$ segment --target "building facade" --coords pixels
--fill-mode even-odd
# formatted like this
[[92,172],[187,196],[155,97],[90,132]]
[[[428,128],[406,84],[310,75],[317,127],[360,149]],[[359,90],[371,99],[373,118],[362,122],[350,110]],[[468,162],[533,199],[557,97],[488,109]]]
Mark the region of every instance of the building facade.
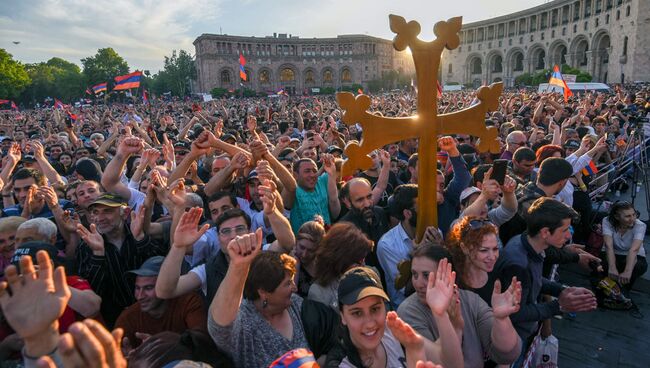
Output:
[[444,84],[457,83],[476,87],[482,84],[503,81],[506,87],[514,86],[516,76],[526,73],[534,73],[564,63],[593,75],[593,81],[611,83],[642,81],[650,81],[650,0],[554,0],[542,5],[516,13],[463,25],[460,36],[461,44],[456,50],[444,50],[440,74]]
[[[337,89],[355,84],[365,87],[367,82],[381,78],[382,74],[392,70],[409,75],[415,74],[411,55],[405,52],[398,52],[394,49],[391,41],[364,35],[345,35],[334,38],[317,38],[305,39],[285,34],[276,34],[264,38],[226,35],[203,34],[194,41],[197,76],[194,92],[206,93],[215,88],[237,89],[242,87],[261,92],[273,93],[282,88],[291,95],[311,92],[312,88],[331,87]],[[245,56],[247,81],[240,80],[239,69],[239,53]]]

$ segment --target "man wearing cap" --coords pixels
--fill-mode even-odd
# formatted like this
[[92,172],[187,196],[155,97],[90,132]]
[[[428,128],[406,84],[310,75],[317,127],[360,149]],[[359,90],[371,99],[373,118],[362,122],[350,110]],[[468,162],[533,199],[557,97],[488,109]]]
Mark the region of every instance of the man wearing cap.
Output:
[[89,207],[91,224],[89,230],[79,223],[77,232],[83,241],[78,245],[77,250],[76,268],[79,275],[89,280],[92,287],[103,299],[102,312],[108,326],[112,326],[121,311],[135,302],[133,291],[126,277],[126,272],[139,267],[144,261],[152,256],[166,254],[169,246],[151,242],[149,236],[143,232],[144,212],[138,212],[132,219],[130,227],[126,225],[126,220],[130,213],[125,200],[115,194],[105,193],[96,199]]
[[135,276],[135,285],[134,292],[137,302],[123,311],[117,320],[115,327],[124,329],[124,337],[129,340],[125,343],[134,349],[150,336],[167,331],[182,333],[186,330],[191,329],[207,330],[207,315],[200,297],[195,293],[191,293],[171,299],[161,299],[157,297],[155,289],[156,283],[164,257],[160,256],[155,256],[148,259],[137,269],[128,272],[131,276]]

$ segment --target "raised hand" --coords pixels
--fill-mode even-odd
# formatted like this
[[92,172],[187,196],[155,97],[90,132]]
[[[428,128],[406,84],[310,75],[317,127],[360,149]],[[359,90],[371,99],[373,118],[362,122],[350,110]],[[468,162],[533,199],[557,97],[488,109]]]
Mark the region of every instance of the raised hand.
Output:
[[268,180],[275,180],[276,178],[275,172],[273,170],[268,161],[264,160],[259,160],[255,169],[258,175],[258,177],[261,180],[267,179]]
[[263,210],[266,215],[270,215],[277,209],[276,204],[279,196],[276,185],[272,180],[264,179],[262,185],[258,186],[258,190],[260,194],[260,198],[263,204]]
[[446,313],[453,298],[456,273],[452,271],[452,267],[446,259],[444,259],[439,262],[437,271],[435,274],[430,272],[426,295],[427,304],[435,315],[440,316]]
[[28,145],[28,151],[32,151],[34,154],[35,158],[39,159],[43,159],[45,158],[43,145],[38,141],[33,140],[35,141],[29,141],[27,145]]
[[331,176],[336,177],[337,174],[335,162],[333,155],[329,154],[323,154],[321,157],[323,164],[324,170]]
[[173,235],[173,247],[186,248],[191,246],[211,227],[207,223],[198,228],[203,211],[204,210],[198,207],[193,207],[187,212],[183,213]]
[[11,163],[12,162],[14,165],[21,161],[22,155],[20,145],[19,143],[15,142],[14,141],[8,151],[7,156]]
[[430,361],[417,361],[415,368],[443,368],[442,366],[434,363]]
[[257,160],[263,159],[268,154],[269,154],[268,148],[265,143],[258,139],[254,139],[250,144],[250,148],[251,152],[252,153],[254,158]]
[[[76,322],[70,326],[69,332],[60,336],[58,345],[60,356],[64,367],[109,368],[127,368],[127,362],[120,348],[123,333],[123,329],[116,329],[111,333],[104,328],[101,324],[94,320],[87,319],[82,322]],[[39,368],[55,368],[56,366],[50,357],[46,356],[40,359],[37,363]]]
[[438,139],[438,145],[440,149],[450,154],[450,156],[455,156],[454,153],[458,153],[457,145],[456,141],[453,137],[449,136],[445,136]]
[[13,265],[8,266],[5,273],[6,282],[0,282],[0,303],[4,316],[10,325],[25,341],[26,345],[25,349],[27,354],[33,356],[40,356],[33,349],[32,341],[41,339],[49,333],[54,333],[58,327],[57,320],[63,313],[71,294],[66,282],[65,273],[63,267],[59,267],[54,271],[51,260],[47,252],[40,250],[37,255],[39,269],[37,274],[30,256],[23,256],[20,261],[22,275],[18,274],[18,269]]
[[514,193],[516,189],[517,185],[516,181],[511,177],[507,175],[506,175],[504,179],[504,184],[500,186],[503,193]]
[[41,186],[36,189],[36,195],[40,198],[44,200],[49,209],[53,209],[59,207],[58,197],[55,190],[50,186]]
[[520,309],[521,292],[521,282],[517,281],[517,277],[513,277],[511,282],[509,288],[502,293],[501,290],[501,284],[500,280],[496,280],[495,282],[491,300],[491,306],[492,304],[494,318],[500,319],[502,318],[506,318]]
[[214,134],[216,138],[220,138],[223,134],[223,128],[224,126],[223,119],[219,118],[216,123],[214,129]]
[[493,200],[497,198],[499,194],[500,187],[498,182],[491,178],[492,173],[494,168],[490,168],[485,174],[483,179],[481,191],[481,195],[485,198],[489,200]]
[[144,147],[144,141],[140,138],[128,136],[123,139],[118,147],[118,152],[119,152],[125,155],[129,155],[136,154],[142,151]]
[[131,219],[130,228],[131,232],[134,237],[135,241],[141,241],[145,236],[144,230],[145,214],[146,210],[145,206],[140,206],[138,211],[133,210],[130,214]]
[[461,336],[461,343],[462,341],[462,335],[464,327],[464,320],[462,314],[462,309],[460,297],[458,288],[456,286],[454,289],[454,294],[448,310],[449,317],[452,324],[458,335]]
[[148,149],[144,151],[142,155],[142,159],[146,164],[147,166],[152,168],[156,166],[158,160],[161,154],[161,153],[158,149],[152,148],[153,149]]
[[79,215],[76,211],[73,215],[70,210],[65,210],[63,213],[62,220],[62,224],[63,229],[69,233],[74,233],[77,229],[77,225],[80,224],[80,221]]
[[229,164],[232,169],[235,170],[243,169],[249,166],[250,162],[248,157],[243,153],[241,152],[237,152],[233,157]]
[[257,120],[254,115],[249,115],[247,118],[247,127],[249,132],[253,133],[257,127]]
[[246,234],[241,236],[237,236],[227,244],[227,249],[230,260],[230,266],[249,266],[253,260],[261,251],[261,247],[263,236],[262,229],[258,228],[255,233]]
[[394,336],[405,349],[424,349],[424,340],[410,325],[399,318],[396,312],[390,311],[387,315],[386,322],[388,327]]
[[184,208],[186,204],[186,193],[185,186],[183,178],[179,178],[171,184],[167,193],[167,198],[175,207]]
[[77,233],[81,238],[93,252],[96,255],[103,256],[105,251],[104,242],[102,235],[97,231],[95,224],[90,224],[90,229],[88,229],[81,224],[77,224]]
[[205,149],[214,147],[218,142],[218,140],[215,136],[215,135],[210,132],[206,130],[204,130],[195,141],[195,142],[199,148],[201,148]]

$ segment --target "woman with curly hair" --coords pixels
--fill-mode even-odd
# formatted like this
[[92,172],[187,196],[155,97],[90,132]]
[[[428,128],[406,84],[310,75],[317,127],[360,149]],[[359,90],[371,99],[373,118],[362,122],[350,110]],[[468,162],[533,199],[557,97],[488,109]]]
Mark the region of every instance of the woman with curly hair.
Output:
[[491,299],[492,288],[488,284],[488,273],[493,270],[499,255],[498,238],[498,229],[490,220],[470,216],[463,218],[454,225],[447,238],[446,246],[452,256],[454,266],[458,275],[458,283],[461,288],[475,291],[489,304]]
[[374,245],[372,241],[368,239],[364,233],[351,223],[342,222],[333,225],[324,237],[315,253],[315,281],[309,288],[308,299],[320,302],[338,310],[338,296],[337,291],[340,277],[348,270],[355,266],[364,265],[366,256],[370,253]]

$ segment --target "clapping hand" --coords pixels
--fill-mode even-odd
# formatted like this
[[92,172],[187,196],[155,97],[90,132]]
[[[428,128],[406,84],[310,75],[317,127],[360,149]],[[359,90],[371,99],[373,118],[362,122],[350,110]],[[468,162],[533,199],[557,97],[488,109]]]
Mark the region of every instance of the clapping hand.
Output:
[[517,277],[513,277],[509,287],[502,294],[501,289],[501,284],[500,280],[495,280],[491,301],[494,318],[498,319],[507,318],[512,314],[517,312],[520,308],[521,294],[522,290],[521,286],[521,282],[517,281]]
[[329,154],[323,154],[322,157],[322,161],[324,169],[327,173],[329,175],[332,177],[336,177],[337,174],[335,162],[333,155]]
[[424,349],[424,340],[410,325],[399,318],[396,312],[392,311],[387,313],[386,323],[393,335],[405,349]]
[[81,224],[77,224],[77,233],[86,244],[93,252],[94,254],[99,256],[103,256],[105,251],[104,245],[104,241],[102,235],[98,232],[94,223],[91,223],[88,229]]

